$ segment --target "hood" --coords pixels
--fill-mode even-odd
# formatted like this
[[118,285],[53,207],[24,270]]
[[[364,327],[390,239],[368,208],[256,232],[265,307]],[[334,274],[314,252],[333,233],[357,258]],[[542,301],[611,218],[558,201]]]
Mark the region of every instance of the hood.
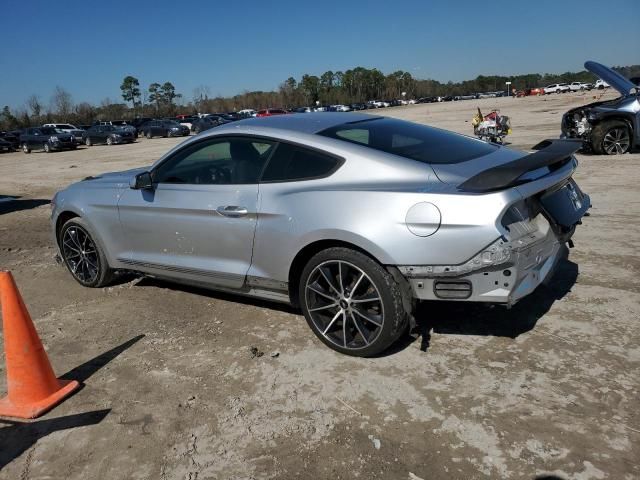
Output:
[[495,151],[486,155],[463,162],[452,164],[440,164],[432,163],[430,164],[439,180],[447,184],[458,185],[481,172],[517,159],[523,157],[525,153],[503,147],[497,147]]
[[110,172],[102,174],[95,176],[86,177],[83,181],[87,181],[105,183],[114,183],[112,184],[124,183],[128,184],[131,178],[137,174],[142,172],[149,171],[150,167],[143,167],[122,171],[114,172]]
[[629,80],[617,72],[599,63],[591,61],[587,61],[584,65],[585,69],[599,77],[623,95],[626,96],[631,94],[638,90],[638,87]]

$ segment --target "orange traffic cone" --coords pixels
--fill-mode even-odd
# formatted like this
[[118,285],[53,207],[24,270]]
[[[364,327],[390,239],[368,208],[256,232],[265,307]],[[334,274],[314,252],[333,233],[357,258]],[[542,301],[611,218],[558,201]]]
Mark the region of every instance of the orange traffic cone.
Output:
[[0,302],[2,309],[4,340],[6,361],[8,395],[0,400],[0,416],[24,418],[36,418],[53,407],[81,386],[77,381],[57,380],[44,349],[10,272],[0,270]]

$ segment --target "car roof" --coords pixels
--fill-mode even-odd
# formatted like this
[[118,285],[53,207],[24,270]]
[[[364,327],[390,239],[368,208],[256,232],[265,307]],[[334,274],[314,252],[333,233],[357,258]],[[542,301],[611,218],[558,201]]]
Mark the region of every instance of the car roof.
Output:
[[372,115],[358,113],[324,112],[316,112],[312,113],[296,113],[267,117],[250,118],[234,122],[234,126],[258,127],[271,128],[298,132],[310,134],[314,134],[338,125],[381,117]]

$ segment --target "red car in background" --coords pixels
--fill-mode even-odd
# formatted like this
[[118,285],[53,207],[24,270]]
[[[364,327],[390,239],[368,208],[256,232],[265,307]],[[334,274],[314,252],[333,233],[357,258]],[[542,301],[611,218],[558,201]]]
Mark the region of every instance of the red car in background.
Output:
[[516,97],[533,96],[539,96],[544,95],[544,88],[542,87],[535,87],[537,88],[533,88],[517,91],[516,93]]
[[268,108],[270,109],[267,109],[259,110],[256,115],[258,117],[266,117],[270,116],[288,114],[286,113],[289,113],[282,109]]

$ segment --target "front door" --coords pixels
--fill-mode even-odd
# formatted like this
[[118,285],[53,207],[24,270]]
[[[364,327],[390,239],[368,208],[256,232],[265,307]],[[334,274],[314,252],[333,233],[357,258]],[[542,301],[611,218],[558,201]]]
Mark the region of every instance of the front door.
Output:
[[119,260],[135,269],[165,276],[234,288],[242,287],[250,266],[257,218],[258,178],[273,144],[261,140],[237,137],[205,140],[182,148],[155,168],[152,174],[155,188],[147,190],[126,189],[118,204],[120,218],[128,248]]

